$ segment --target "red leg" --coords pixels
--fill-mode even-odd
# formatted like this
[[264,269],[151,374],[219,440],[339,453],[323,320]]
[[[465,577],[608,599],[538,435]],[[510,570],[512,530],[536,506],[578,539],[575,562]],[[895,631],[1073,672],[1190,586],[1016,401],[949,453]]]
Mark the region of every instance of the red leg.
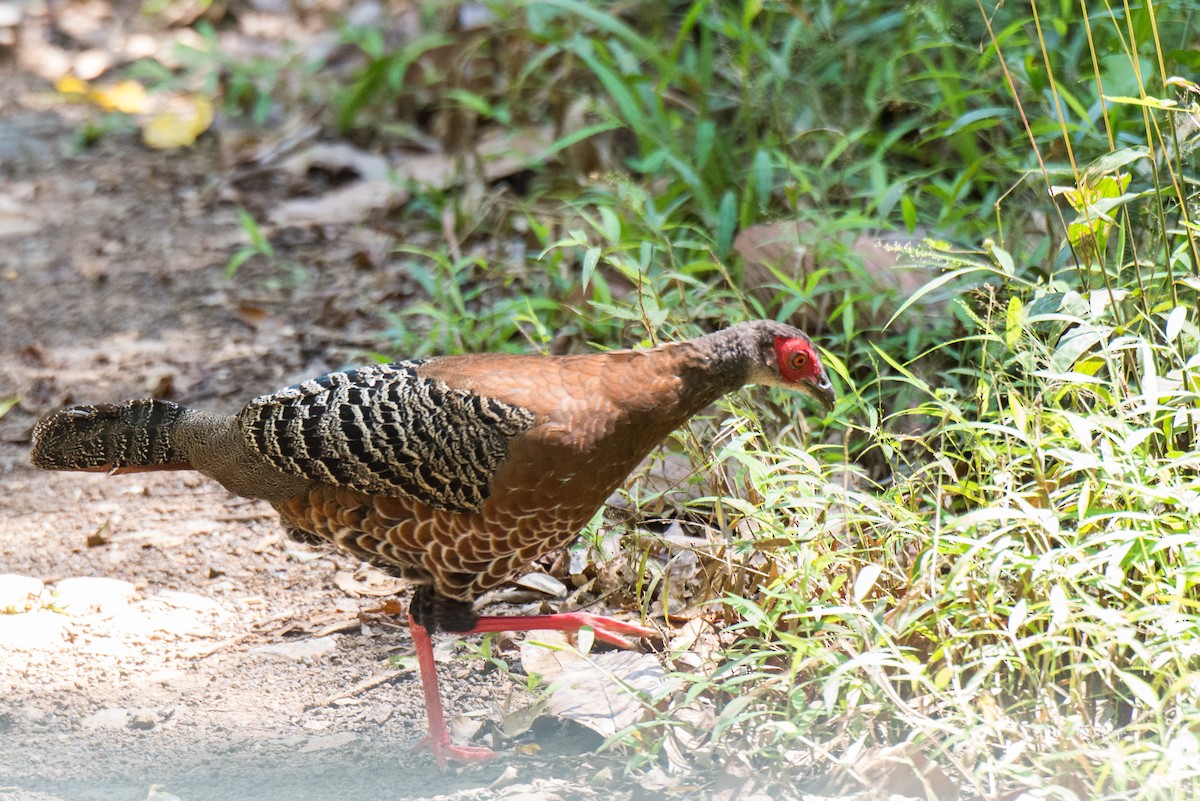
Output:
[[[429,734],[417,747],[429,747],[439,764],[445,768],[448,760],[465,762],[486,760],[495,757],[497,753],[485,748],[452,745],[445,721],[430,637],[426,629],[415,622],[410,614],[410,627],[418,659],[429,726]],[[646,637],[657,636],[658,632],[635,624],[589,613],[576,612],[530,616],[496,616],[480,617],[471,631],[455,633],[468,634],[507,631],[551,630],[576,631],[586,626],[593,628],[598,639],[623,647],[632,647],[632,642],[623,635]]]
[[613,618],[582,612],[521,616],[487,616],[478,618],[477,623],[467,634],[507,631],[551,630],[568,631],[577,631],[585,626],[593,628],[596,638],[624,648],[632,647],[633,643],[623,635],[633,635],[639,637],[653,637],[659,635],[655,630]]
[[426,707],[429,733],[416,747],[428,747],[439,764],[444,768],[450,759],[461,762],[480,761],[495,757],[496,753],[487,748],[460,746],[452,744],[445,720],[431,640],[426,629],[415,622],[410,615],[410,628],[418,660]]

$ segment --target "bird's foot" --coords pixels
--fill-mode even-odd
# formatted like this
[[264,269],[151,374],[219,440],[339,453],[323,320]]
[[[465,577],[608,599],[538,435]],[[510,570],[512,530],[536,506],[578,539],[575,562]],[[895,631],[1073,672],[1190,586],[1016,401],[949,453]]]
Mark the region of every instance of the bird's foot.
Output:
[[633,647],[633,643],[626,635],[642,638],[659,637],[658,631],[637,624],[609,617],[583,612],[572,612],[541,615],[517,616],[481,616],[469,633],[480,633],[506,631],[550,630],[575,631],[585,627],[592,628],[597,639],[625,648]]
[[438,686],[436,667],[432,649],[432,643],[427,630],[410,617],[410,627],[418,660],[429,725],[429,734],[415,746],[416,751],[427,747],[440,766],[445,769],[449,761],[464,762],[484,761],[496,757],[495,752],[482,747],[458,746],[453,744],[446,723]]
[[441,768],[446,768],[449,761],[465,763],[484,761],[495,758],[499,754],[487,748],[479,747],[454,745],[450,740],[448,735],[440,738],[431,734],[426,736],[414,746],[414,750],[429,749]]

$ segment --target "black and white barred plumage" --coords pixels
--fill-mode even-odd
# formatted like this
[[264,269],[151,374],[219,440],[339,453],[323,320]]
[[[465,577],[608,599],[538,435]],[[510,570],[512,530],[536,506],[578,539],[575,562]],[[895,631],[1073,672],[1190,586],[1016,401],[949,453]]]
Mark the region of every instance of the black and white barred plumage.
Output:
[[188,455],[178,447],[174,429],[187,410],[173,402],[155,399],[125,401],[119,404],[102,404],[71,407],[40,422],[35,431],[35,446],[32,456],[34,464],[45,469],[70,469],[93,468],[116,469],[141,465],[187,464]]
[[454,512],[476,512],[487,498],[491,476],[507,455],[510,439],[534,426],[535,416],[528,410],[418,375],[419,359],[332,373],[251,400],[236,418],[250,445],[278,469],[288,474],[352,488],[370,494],[413,497],[433,507]]

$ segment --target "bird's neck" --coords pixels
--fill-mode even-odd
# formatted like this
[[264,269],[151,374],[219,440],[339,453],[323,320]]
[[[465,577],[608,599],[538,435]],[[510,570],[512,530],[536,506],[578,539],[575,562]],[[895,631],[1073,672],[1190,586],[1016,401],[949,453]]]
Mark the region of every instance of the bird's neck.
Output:
[[666,346],[674,350],[675,371],[682,381],[680,412],[689,417],[728,393],[745,386],[751,379],[752,354],[747,353],[744,339],[737,336],[733,329],[727,329],[689,341]]

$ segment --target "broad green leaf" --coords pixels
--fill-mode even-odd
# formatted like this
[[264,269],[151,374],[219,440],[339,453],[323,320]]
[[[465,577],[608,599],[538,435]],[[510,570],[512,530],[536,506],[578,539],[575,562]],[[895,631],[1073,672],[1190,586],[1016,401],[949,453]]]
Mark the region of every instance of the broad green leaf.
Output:
[[737,207],[736,196],[732,190],[727,190],[722,196],[718,212],[717,226],[715,239],[718,256],[723,257],[730,252],[737,221]]
[[1050,366],[1052,370],[1063,373],[1070,371],[1079,359],[1104,339],[1104,335],[1101,330],[1089,326],[1074,329],[1063,336],[1060,340],[1050,360]]
[[1119,671],[1122,682],[1127,686],[1134,696],[1152,710],[1158,709],[1160,702],[1159,696],[1152,686],[1141,678],[1127,671]]
[[1137,160],[1150,158],[1150,150],[1145,146],[1135,146],[1117,150],[1106,154],[1098,158],[1087,167],[1086,173],[1108,173],[1113,172]]
[[1028,417],[1027,412],[1021,400],[1016,393],[1010,393],[1008,397],[1009,405],[1009,409],[1013,419],[1014,428],[1023,436],[1028,432]]
[[590,285],[590,280],[598,263],[601,253],[600,247],[592,247],[587,250],[584,256],[581,268],[581,281],[582,287],[586,289]]
[[1014,296],[1009,299],[1006,316],[1005,341],[1009,349],[1015,351],[1022,335],[1023,305],[1019,297]]
[[1004,249],[992,243],[988,248],[989,253],[1001,269],[1004,275],[1010,278],[1015,277],[1015,264],[1011,255]]
[[907,231],[911,233],[916,230],[917,224],[917,211],[915,203],[909,195],[905,193],[900,200],[900,205],[902,218]]
[[702,170],[707,166],[714,145],[716,133],[716,127],[712,120],[706,120],[699,121],[696,128],[694,154],[695,165],[697,169]]
[[1106,101],[1119,104],[1140,106],[1158,110],[1177,110],[1178,104],[1174,99],[1161,99],[1148,96],[1144,98],[1121,96],[1113,96],[1103,95]]
[[756,203],[761,210],[768,207],[774,187],[774,167],[771,152],[765,149],[759,149],[754,156],[753,169],[755,183]]

